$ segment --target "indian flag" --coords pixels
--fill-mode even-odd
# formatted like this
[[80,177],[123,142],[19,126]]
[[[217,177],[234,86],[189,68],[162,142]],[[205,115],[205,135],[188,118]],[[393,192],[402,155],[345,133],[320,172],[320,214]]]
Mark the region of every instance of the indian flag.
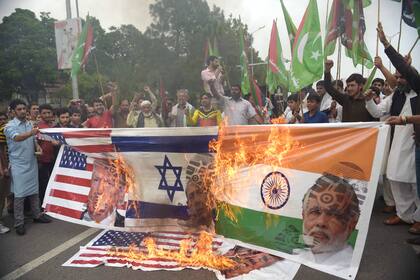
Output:
[[[219,147],[215,164],[218,177],[216,232],[242,245],[287,258],[340,277],[350,279],[355,278],[362,254],[379,176],[388,131],[389,127],[379,123],[378,123],[278,126],[269,128],[262,126],[230,127],[225,129],[224,133],[219,133]],[[357,224],[346,241],[349,251],[353,252],[347,264],[339,268],[312,260],[305,259],[294,252],[308,248],[303,235],[303,199],[310,188],[323,183],[334,185],[330,178],[337,178],[349,184],[357,197],[360,213]],[[331,205],[336,202],[340,204],[340,196],[325,195],[320,199]]]

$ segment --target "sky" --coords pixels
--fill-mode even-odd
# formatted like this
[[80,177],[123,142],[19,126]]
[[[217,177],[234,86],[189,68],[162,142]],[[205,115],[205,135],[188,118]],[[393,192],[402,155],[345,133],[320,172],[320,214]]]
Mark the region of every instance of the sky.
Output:
[[[280,38],[285,58],[290,58],[290,48],[280,2],[279,0],[229,0],[206,0],[211,8],[214,4],[223,9],[226,17],[231,14],[236,17],[240,16],[243,22],[247,24],[250,33],[255,31],[253,47],[259,51],[260,57],[265,58],[268,52],[269,38],[273,19],[277,19]],[[143,32],[152,21],[149,13],[149,6],[155,0],[79,0],[79,16],[85,18],[88,13],[100,20],[102,27],[107,28],[124,24],[132,24]],[[0,18],[10,15],[16,8],[23,8],[32,10],[39,16],[40,11],[51,12],[51,17],[61,20],[66,18],[65,0],[0,0]],[[401,14],[401,3],[389,0],[380,0],[380,16],[386,35],[391,37],[391,44],[396,48],[398,39],[400,12]],[[365,40],[371,55],[375,57],[376,47],[376,32],[378,0],[372,0],[372,4],[365,9],[366,27]],[[298,27],[309,0],[284,0],[284,3],[297,27]],[[417,38],[416,30],[403,23],[402,27],[400,52],[406,55]],[[355,68],[349,59],[345,56],[343,51],[341,72],[342,79],[355,72],[361,73],[361,66]],[[325,28],[327,1],[332,5],[332,0],[317,0],[322,32]],[[420,42],[411,54],[413,58],[413,66],[420,70]],[[389,68],[389,62],[380,43],[378,55],[382,57],[385,66]],[[75,0],[71,0],[73,17],[76,16]],[[336,61],[338,56],[334,54],[330,58]],[[365,76],[370,72],[366,69]]]

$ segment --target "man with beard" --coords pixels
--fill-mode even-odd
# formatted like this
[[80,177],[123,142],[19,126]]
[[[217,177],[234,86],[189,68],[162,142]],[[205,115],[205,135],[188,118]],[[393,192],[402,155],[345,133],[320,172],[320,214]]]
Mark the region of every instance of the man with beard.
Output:
[[119,108],[116,108],[116,106],[112,106],[111,109],[113,117],[114,123],[114,127],[119,128],[127,128],[127,119],[129,112],[129,107],[130,105],[128,100],[126,99],[122,99],[119,104]]
[[324,173],[307,192],[303,199],[303,239],[305,243],[310,249],[300,249],[294,250],[294,253],[299,254],[301,257],[322,265],[332,265],[338,267],[349,267],[353,253],[352,247],[346,243],[348,239],[355,228],[360,214],[359,201],[353,188],[345,179],[332,175],[328,173]]
[[164,126],[163,121],[158,114],[154,113],[152,109],[152,104],[149,100],[145,100],[140,104],[140,108],[141,112],[138,117],[137,123],[137,127],[162,127]]
[[202,77],[204,91],[209,94],[213,94],[211,92],[210,86],[208,82],[214,80],[214,84],[215,88],[220,95],[224,95],[223,82],[223,69],[220,64],[219,58],[215,56],[209,56],[207,60],[207,63],[208,67],[201,72],[201,79]]
[[328,60],[325,62],[324,85],[326,90],[331,96],[335,100],[342,106],[342,122],[363,122],[374,121],[374,119],[369,113],[365,107],[365,103],[363,93],[362,91],[365,80],[362,75],[356,73],[352,74],[347,78],[346,82],[347,94],[343,93],[338,90],[334,88],[331,82],[331,69],[334,64],[332,60]]
[[39,132],[38,128],[33,128],[31,124],[26,120],[26,104],[23,100],[15,99],[10,104],[10,108],[14,113],[15,118],[6,125],[4,131],[7,141],[8,148],[12,191],[14,194],[14,214],[16,233],[19,235],[25,235],[24,216],[24,203],[25,197],[29,197],[31,208],[35,223],[48,223],[52,221],[41,213],[38,192],[39,192],[38,177],[38,165],[35,155],[42,155],[42,149],[37,143],[34,136]]
[[[415,156],[415,142],[412,136],[414,132],[413,126],[396,126],[392,131],[392,141],[388,159],[386,173],[389,180],[396,207],[396,214],[386,219],[384,223],[388,225],[394,225],[404,223],[414,224],[409,231],[413,233],[420,233],[420,200],[417,194],[416,179]],[[366,107],[373,117],[378,118],[388,114],[392,116],[400,116],[413,115],[416,111],[416,105],[417,95],[409,86],[406,79],[403,78],[401,74],[397,72],[394,77],[397,79],[397,87],[393,94],[385,99],[380,103],[376,105],[372,99],[373,94],[371,90],[366,92]]]

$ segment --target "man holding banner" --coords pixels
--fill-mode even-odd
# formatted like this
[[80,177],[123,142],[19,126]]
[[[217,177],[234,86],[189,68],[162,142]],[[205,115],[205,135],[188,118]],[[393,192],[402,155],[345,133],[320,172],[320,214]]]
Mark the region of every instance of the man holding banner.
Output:
[[[401,186],[396,190],[391,186],[396,203],[398,217],[391,217],[394,224],[399,223],[401,219],[407,222],[415,224],[409,229],[409,233],[420,234],[420,201],[419,197],[420,159],[419,152],[420,142],[419,137],[420,133],[420,129],[419,125],[409,126],[395,126],[395,135],[401,136],[399,131],[411,131],[410,136],[407,136],[397,147],[401,148],[400,158],[406,162],[410,160],[410,165],[406,167],[400,165],[396,166],[395,172],[400,176],[409,173],[410,177],[409,183],[405,183],[405,187]],[[390,114],[401,119],[403,124],[407,124],[407,116],[418,114],[420,105],[419,99],[418,95],[420,91],[419,84],[419,77],[418,73],[390,44],[386,38],[381,23],[378,24],[377,30],[379,39],[385,48],[385,52],[398,71],[397,74],[399,83],[404,82],[407,86],[413,88],[406,96],[405,105],[400,114]],[[415,141],[411,137],[415,133]],[[389,164],[392,155],[390,152]],[[395,107],[391,105],[390,111]],[[395,145],[395,138],[392,144]],[[403,151],[401,147],[406,147]],[[397,98],[391,97],[397,101]]]

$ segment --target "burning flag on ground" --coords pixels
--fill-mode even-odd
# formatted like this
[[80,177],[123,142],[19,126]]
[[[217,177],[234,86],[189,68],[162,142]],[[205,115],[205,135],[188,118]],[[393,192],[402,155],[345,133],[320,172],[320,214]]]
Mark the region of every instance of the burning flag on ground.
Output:
[[240,279],[265,279],[272,278],[288,280],[294,277],[299,268],[299,264],[261,252],[233,245],[219,236],[212,236],[208,234],[201,234],[181,232],[154,232],[150,233],[136,232],[128,232],[105,230],[86,245],[80,248],[79,252],[67,261],[63,266],[76,267],[96,267],[102,265],[117,267],[130,267],[135,270],[153,271],[162,270],[181,270],[185,268],[198,269],[202,268],[209,269],[215,272],[218,279],[231,279],[237,277],[243,277]]

